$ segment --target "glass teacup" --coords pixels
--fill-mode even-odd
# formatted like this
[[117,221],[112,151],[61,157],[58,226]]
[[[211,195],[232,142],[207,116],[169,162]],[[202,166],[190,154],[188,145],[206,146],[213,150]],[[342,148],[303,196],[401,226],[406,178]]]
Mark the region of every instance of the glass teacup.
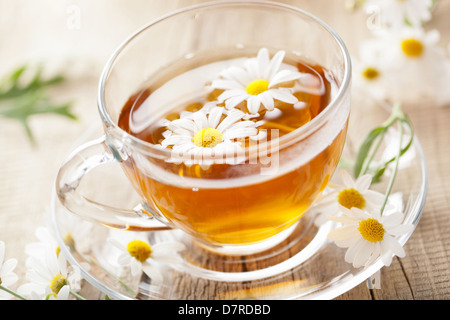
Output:
[[[344,145],[350,106],[350,59],[344,44],[337,34],[320,20],[301,10],[290,6],[267,2],[224,1],[204,4],[180,10],[156,20],[135,33],[118,48],[107,64],[101,77],[98,95],[99,112],[104,126],[104,136],[77,149],[62,166],[57,179],[57,193],[62,204],[73,213],[115,228],[131,230],[155,230],[179,229],[210,249],[225,253],[255,252],[273,246],[290,233],[327,185],[337,165]],[[132,100],[132,108],[140,106],[133,97],[152,87],[145,97],[151,96],[155,86],[153,78],[172,80],[167,71],[178,65],[191,67],[195,64],[206,64],[224,57],[241,57],[256,56],[262,47],[271,52],[286,52],[286,57],[303,62],[314,70],[315,65],[328,72],[325,78],[330,79],[329,100],[324,108],[299,127],[284,133],[275,127],[270,129],[270,140],[262,139],[245,145],[232,155],[235,162],[219,162],[209,153],[202,155],[201,163],[192,161],[187,165],[183,154],[174,154],[173,150],[142,139],[119,125],[128,104]],[[117,208],[85,198],[78,190],[81,180],[93,168],[111,162],[119,162],[142,201],[131,209]],[[167,103],[151,103],[147,103],[146,115],[156,123],[172,112]],[[244,121],[253,121],[250,115]],[[173,98],[168,90],[167,99]],[[214,107],[223,107],[219,102]],[[273,109],[281,108],[278,103]]]

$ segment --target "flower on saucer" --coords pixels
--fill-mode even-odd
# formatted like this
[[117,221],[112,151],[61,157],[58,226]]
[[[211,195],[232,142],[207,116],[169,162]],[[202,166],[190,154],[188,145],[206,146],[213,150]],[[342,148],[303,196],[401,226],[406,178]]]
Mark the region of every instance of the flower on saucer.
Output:
[[[11,289],[11,286],[17,282],[18,278],[14,271],[14,270],[17,265],[17,260],[12,258],[5,261],[5,245],[3,241],[0,241],[0,285],[5,288]],[[0,300],[5,300],[10,299],[14,296],[0,289]]]
[[429,21],[431,18],[431,9],[433,4],[433,0],[366,0],[364,7],[365,11],[370,14],[374,14],[374,8],[379,9],[375,11],[380,17],[376,17],[383,26],[396,27],[401,27],[407,24],[416,27],[420,27],[425,22]]
[[366,267],[380,257],[384,265],[388,266],[391,264],[393,256],[404,257],[405,252],[402,246],[396,238],[413,230],[414,226],[411,224],[402,224],[404,216],[401,212],[397,212],[387,215],[381,216],[378,210],[371,214],[366,211],[355,207],[351,209],[343,208],[343,215],[339,217],[330,216],[329,219],[343,224],[343,226],[332,231],[328,234],[328,238],[336,243],[337,246],[347,249],[345,256],[345,261],[353,264],[353,267],[358,268],[363,266]]
[[366,174],[354,180],[348,172],[342,169],[341,173],[342,185],[331,185],[331,191],[318,200],[315,205],[311,208],[311,213],[317,213],[318,215],[315,220],[315,225],[320,225],[328,220],[325,218],[330,215],[337,215],[342,212],[341,208],[345,208],[350,209],[354,207],[362,210],[375,211],[379,211],[381,208],[384,201],[384,195],[376,191],[370,190],[372,179],[372,175]]
[[131,274],[134,276],[140,275],[142,271],[152,280],[152,284],[163,282],[163,275],[160,269],[161,266],[168,265],[173,265],[181,262],[181,258],[178,252],[184,250],[184,246],[181,242],[171,241],[163,242],[151,245],[142,237],[136,235],[134,238],[132,234],[122,235],[115,234],[115,236],[110,237],[107,241],[117,248],[120,252],[117,258],[117,263],[123,267],[130,267]]
[[44,255],[40,260],[38,257],[32,256],[27,262],[28,269],[26,275],[27,280],[30,282],[19,287],[18,290],[19,294],[29,297],[32,299],[51,299],[64,300],[69,298],[69,292],[76,292],[80,290],[81,275],[80,270],[76,267],[68,266],[66,259],[62,254],[57,255],[54,251],[47,250]]
[[211,87],[224,90],[218,97],[219,102],[225,102],[226,109],[231,109],[235,107],[243,101],[247,101],[247,108],[250,114],[258,114],[261,105],[268,110],[273,110],[275,105],[274,99],[291,104],[295,104],[298,100],[291,92],[289,88],[283,86],[283,84],[289,83],[300,78],[302,74],[281,64],[285,55],[285,51],[278,51],[270,60],[268,51],[265,47],[259,50],[256,58],[248,59],[243,67],[233,66],[225,70],[221,74],[221,78],[212,82]]
[[243,120],[246,114],[240,110],[234,109],[227,111],[224,107],[212,106],[206,106],[198,111],[191,113],[183,113],[180,118],[166,123],[167,130],[163,133],[164,139],[161,143],[162,148],[172,148],[172,157],[171,161],[178,162],[182,161],[187,165],[198,163],[204,166],[208,166],[215,162],[235,163],[240,161],[237,155],[242,149],[240,139],[257,136],[259,123],[249,120]]

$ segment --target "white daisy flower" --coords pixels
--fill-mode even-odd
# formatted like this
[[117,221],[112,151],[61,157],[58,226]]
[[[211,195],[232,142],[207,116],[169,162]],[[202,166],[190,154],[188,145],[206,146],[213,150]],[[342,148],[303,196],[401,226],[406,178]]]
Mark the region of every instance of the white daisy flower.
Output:
[[[370,62],[379,73],[372,72],[372,75],[383,76],[382,84],[388,89],[384,91],[385,96],[391,100],[403,103],[434,102],[438,107],[450,103],[450,95],[445,87],[447,79],[450,79],[450,64],[444,49],[439,46],[440,33],[436,30],[425,31],[419,28],[404,28],[399,32],[389,32],[385,30],[380,30],[374,34],[374,38],[364,42],[360,51],[360,60]],[[376,81],[364,81],[369,86]]]
[[[2,241],[0,241],[0,286],[11,290],[11,286],[17,282],[18,278],[14,271],[14,270],[17,265],[17,260],[12,258],[5,261],[5,243]],[[8,300],[13,298],[13,295],[5,291],[0,289],[0,300]]]
[[285,55],[285,51],[278,51],[270,60],[268,51],[265,47],[259,50],[256,58],[248,59],[243,67],[233,66],[225,70],[220,74],[221,78],[212,82],[211,87],[225,91],[217,97],[220,103],[225,102],[226,109],[231,109],[237,106],[240,102],[246,101],[248,110],[250,114],[258,114],[261,105],[268,110],[273,110],[275,105],[274,100],[279,100],[290,104],[294,104],[299,101],[292,93],[290,88],[283,87],[283,84],[297,80],[302,77],[301,73],[286,65],[281,65]]
[[28,268],[26,275],[26,279],[30,282],[19,287],[18,292],[22,295],[29,297],[32,299],[69,299],[68,291],[75,293],[80,290],[81,274],[79,269],[68,265],[66,259],[62,254],[58,255],[54,251],[47,250],[42,260],[37,257],[31,257],[28,263]]
[[182,243],[174,241],[167,242],[163,242],[151,245],[141,236],[126,231],[127,234],[116,234],[108,238],[108,242],[116,248],[120,250],[120,252],[117,258],[117,263],[123,267],[129,267],[132,276],[138,276],[143,272],[152,280],[152,284],[157,283],[162,283],[164,279],[163,274],[160,269],[163,266],[178,264],[182,261],[178,251],[183,251],[184,247]]
[[213,108],[209,105],[196,112],[190,113],[182,113],[180,119],[166,122],[167,130],[162,135],[166,138],[160,143],[163,148],[172,148],[172,162],[183,162],[187,165],[198,163],[206,167],[214,163],[238,163],[243,160],[236,156],[242,151],[240,139],[244,139],[248,137],[256,137],[258,134],[257,126],[261,123],[248,120],[243,120],[246,114],[240,110],[234,109],[227,111],[222,107],[218,107],[214,104]]
[[390,70],[385,66],[382,54],[384,53],[380,44],[376,39],[366,39],[365,41],[361,41],[359,48],[358,57],[353,57],[352,60],[353,86],[356,90],[357,93],[362,93],[365,97],[368,93],[369,96],[378,100],[386,99],[389,88],[390,88],[389,81]]
[[382,26],[395,27],[400,27],[405,26],[405,23],[415,27],[421,27],[423,23],[429,21],[431,18],[431,9],[433,4],[433,0],[365,0],[364,9],[368,14],[374,14],[375,11],[379,16],[375,18],[380,22]]
[[380,216],[379,210],[371,214],[366,211],[354,207],[351,209],[343,208],[343,216],[337,217],[330,216],[329,219],[343,224],[343,226],[334,230],[329,233],[328,238],[336,243],[337,247],[348,248],[345,255],[345,261],[353,264],[353,267],[358,268],[363,266],[366,267],[380,257],[384,265],[388,266],[391,264],[393,256],[404,257],[405,252],[402,246],[396,238],[413,230],[414,226],[411,224],[402,224],[403,218],[402,212],[396,212],[389,215]]
[[380,211],[385,197],[382,193],[377,192],[370,189],[372,181],[372,176],[368,174],[362,176],[355,180],[351,176],[347,171],[343,170],[340,172],[343,185],[331,185],[331,191],[320,198],[318,200],[311,209],[310,212],[317,215],[314,223],[318,226],[327,221],[327,216],[340,214],[342,207],[349,209],[354,207],[370,211]]
[[403,30],[398,34],[386,34],[383,36],[387,46],[389,46],[384,48],[386,56],[386,64],[392,71],[391,77],[395,80],[396,85],[391,88],[389,96],[397,101],[410,102],[416,102],[421,99],[425,99],[428,101],[435,101],[435,97],[441,95],[442,81],[449,78],[449,70],[444,68],[448,61],[444,49],[439,46],[440,33],[437,30],[425,31],[421,29],[414,29],[408,28]]

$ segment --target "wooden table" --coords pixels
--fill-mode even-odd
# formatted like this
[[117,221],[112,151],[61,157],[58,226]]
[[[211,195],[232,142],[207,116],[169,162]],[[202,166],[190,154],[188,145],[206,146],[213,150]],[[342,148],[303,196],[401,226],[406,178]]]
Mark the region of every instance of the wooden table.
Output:
[[[15,2],[0,0],[0,34],[2,41],[0,55],[0,74],[4,74],[23,62],[43,61],[48,71],[65,70],[69,80],[54,92],[55,99],[75,101],[73,110],[79,117],[78,122],[56,116],[39,116],[31,119],[30,124],[37,142],[35,146],[30,144],[21,126],[15,121],[0,119],[0,220],[0,240],[6,242],[7,258],[12,257],[20,260],[15,272],[20,276],[19,284],[25,283],[25,245],[36,240],[34,232],[37,226],[45,225],[55,176],[61,163],[85,131],[100,124],[96,106],[97,81],[105,61],[121,41],[139,27],[166,12],[195,3],[205,2],[183,0],[157,3],[137,0],[125,2],[75,0],[68,4],[50,0]],[[425,104],[411,105],[404,106],[415,127],[416,133],[423,147],[428,166],[429,182],[427,202],[420,223],[405,247],[406,257],[402,259],[395,258],[391,266],[381,270],[382,286],[381,290],[369,290],[364,282],[340,296],[336,300],[409,300],[413,299],[442,300],[450,299],[450,219],[450,167],[448,161],[450,154],[450,109]],[[281,2],[299,6],[325,20],[340,33],[352,53],[356,51],[358,41],[368,34],[364,27],[366,16],[359,12],[351,13],[345,9],[344,1],[286,1]],[[450,22],[446,19],[450,14],[450,2],[441,0],[428,27],[440,30],[444,46],[450,42]],[[81,294],[90,299],[103,299],[104,295],[85,281]]]

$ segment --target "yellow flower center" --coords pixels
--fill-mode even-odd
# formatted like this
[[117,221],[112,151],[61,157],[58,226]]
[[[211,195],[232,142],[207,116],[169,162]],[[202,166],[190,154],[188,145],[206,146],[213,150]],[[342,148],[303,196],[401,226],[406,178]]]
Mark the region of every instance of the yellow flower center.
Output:
[[366,79],[372,80],[378,77],[379,76],[379,72],[375,69],[371,67],[369,67],[365,69],[362,74]]
[[422,53],[424,48],[423,49],[423,44],[418,40],[414,39],[410,38],[412,39],[406,39],[401,42],[401,47],[404,54],[409,57],[417,57],[421,56]]
[[131,256],[135,258],[137,260],[141,262],[145,262],[150,256],[152,251],[151,246],[147,243],[143,241],[137,240],[132,240],[134,241],[129,242],[127,246],[127,249]]
[[65,285],[67,285],[67,281],[66,277],[61,274],[57,274],[53,279],[50,284],[50,289],[51,289],[53,293],[58,294],[61,288]]
[[199,130],[194,136],[192,140],[195,145],[201,147],[207,147],[212,148],[214,147],[223,141],[223,136],[221,132],[216,129],[210,128],[206,128]]
[[265,80],[261,79],[259,79],[251,82],[246,88],[246,92],[251,95],[257,95],[268,90],[269,84],[269,82]]
[[368,218],[370,219],[363,220],[359,222],[358,230],[364,239],[371,242],[375,243],[376,242],[382,241],[384,236],[385,231],[382,224],[377,220],[373,218]]
[[358,209],[363,209],[365,206],[365,200],[363,196],[356,190],[354,188],[350,188],[342,191],[338,194],[338,202],[343,206],[349,209],[353,207],[360,208]]

